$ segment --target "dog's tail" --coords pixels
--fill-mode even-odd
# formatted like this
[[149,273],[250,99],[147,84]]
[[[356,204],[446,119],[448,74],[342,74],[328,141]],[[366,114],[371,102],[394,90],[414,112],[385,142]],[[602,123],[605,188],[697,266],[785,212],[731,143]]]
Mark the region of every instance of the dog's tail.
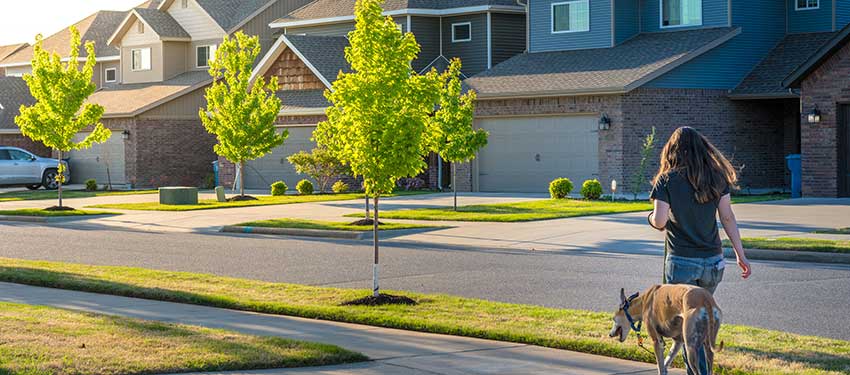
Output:
[[722,318],[722,311],[717,307],[707,301],[705,302],[705,308],[708,313],[708,333],[705,338],[705,345],[711,348],[713,352],[719,352],[723,350],[724,342],[721,341],[719,345],[716,344]]

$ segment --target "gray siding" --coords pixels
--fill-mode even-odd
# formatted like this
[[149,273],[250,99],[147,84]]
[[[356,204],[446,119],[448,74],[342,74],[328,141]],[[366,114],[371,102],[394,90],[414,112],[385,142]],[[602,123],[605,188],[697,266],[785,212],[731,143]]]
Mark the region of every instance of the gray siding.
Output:
[[206,107],[206,100],[205,95],[207,86],[186,94],[175,99],[165,103],[139,115],[139,118],[146,119],[160,119],[164,118],[179,119],[198,119],[200,108]]
[[[444,17],[442,22],[443,38],[443,54],[446,58],[451,59],[457,57],[461,59],[463,67],[462,72],[467,76],[472,76],[487,69],[487,45],[486,14],[475,14],[455,17]],[[472,41],[452,43],[452,23],[471,22],[472,32]]]
[[299,34],[325,36],[345,36],[351,31],[353,31],[355,26],[354,21],[350,22],[347,22],[323,25],[299,27],[287,28],[286,30],[286,34],[291,34],[295,35]]
[[413,69],[418,72],[422,70],[440,55],[440,18],[436,17],[411,17],[411,29],[421,47],[419,58],[413,62]]
[[505,14],[491,13],[492,51],[492,67],[516,55],[524,52],[526,48],[526,19],[524,15],[514,14]]
[[[729,0],[702,0],[702,25],[681,27],[665,28],[661,28],[661,15],[660,17],[661,4],[660,0],[643,0],[641,7],[642,32],[649,32],[675,30],[683,30],[707,27],[716,27],[727,26],[729,22],[729,16],[728,12]],[[742,1],[734,1],[738,3],[754,2],[751,0],[746,0]],[[782,0],[775,0],[772,2],[777,2]]]
[[640,31],[639,4],[638,5],[639,0],[615,0],[614,6],[615,10],[615,26],[614,30],[615,36],[615,44],[619,44],[638,34]]
[[529,51],[534,52],[559,51],[566,50],[600,48],[606,48],[612,45],[611,0],[588,0],[590,26],[588,31],[563,33],[552,33],[552,4],[561,2],[562,0],[529,1],[529,13],[531,38]]
[[276,20],[309,3],[312,0],[278,0],[276,3],[270,6],[248,22],[240,29],[247,34],[260,36],[262,50],[259,56],[263,56],[274,43],[276,39],[275,33],[278,31],[267,26]]

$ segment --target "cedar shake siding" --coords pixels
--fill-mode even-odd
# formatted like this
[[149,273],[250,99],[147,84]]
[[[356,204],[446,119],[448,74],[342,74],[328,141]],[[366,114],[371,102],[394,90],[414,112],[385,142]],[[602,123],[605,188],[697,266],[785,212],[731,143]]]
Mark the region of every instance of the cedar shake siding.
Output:
[[279,89],[284,91],[291,90],[309,90],[324,89],[325,86],[318,77],[315,76],[307,65],[299,59],[297,55],[289,49],[285,49],[280,55],[276,61],[271,67],[266,74],[267,79],[273,76],[278,76]]

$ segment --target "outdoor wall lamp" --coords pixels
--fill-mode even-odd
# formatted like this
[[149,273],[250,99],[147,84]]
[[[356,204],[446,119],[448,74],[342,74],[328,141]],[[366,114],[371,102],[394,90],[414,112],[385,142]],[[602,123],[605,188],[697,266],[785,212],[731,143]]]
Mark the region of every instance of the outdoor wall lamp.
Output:
[[611,126],[611,121],[609,117],[605,114],[603,113],[600,119],[598,124],[599,126],[599,130],[609,130]]
[[822,122],[821,121],[821,113],[816,105],[807,115],[807,122],[813,124]]
[[130,135],[130,131],[129,130],[126,130],[122,131],[122,138],[125,140],[129,139]]

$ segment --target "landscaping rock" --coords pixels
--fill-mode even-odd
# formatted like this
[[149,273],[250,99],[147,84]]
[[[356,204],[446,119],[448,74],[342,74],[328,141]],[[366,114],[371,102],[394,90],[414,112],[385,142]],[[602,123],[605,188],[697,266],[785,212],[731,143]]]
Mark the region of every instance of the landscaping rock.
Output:
[[167,205],[198,205],[198,189],[193,187],[164,187],[159,189],[160,204]]

